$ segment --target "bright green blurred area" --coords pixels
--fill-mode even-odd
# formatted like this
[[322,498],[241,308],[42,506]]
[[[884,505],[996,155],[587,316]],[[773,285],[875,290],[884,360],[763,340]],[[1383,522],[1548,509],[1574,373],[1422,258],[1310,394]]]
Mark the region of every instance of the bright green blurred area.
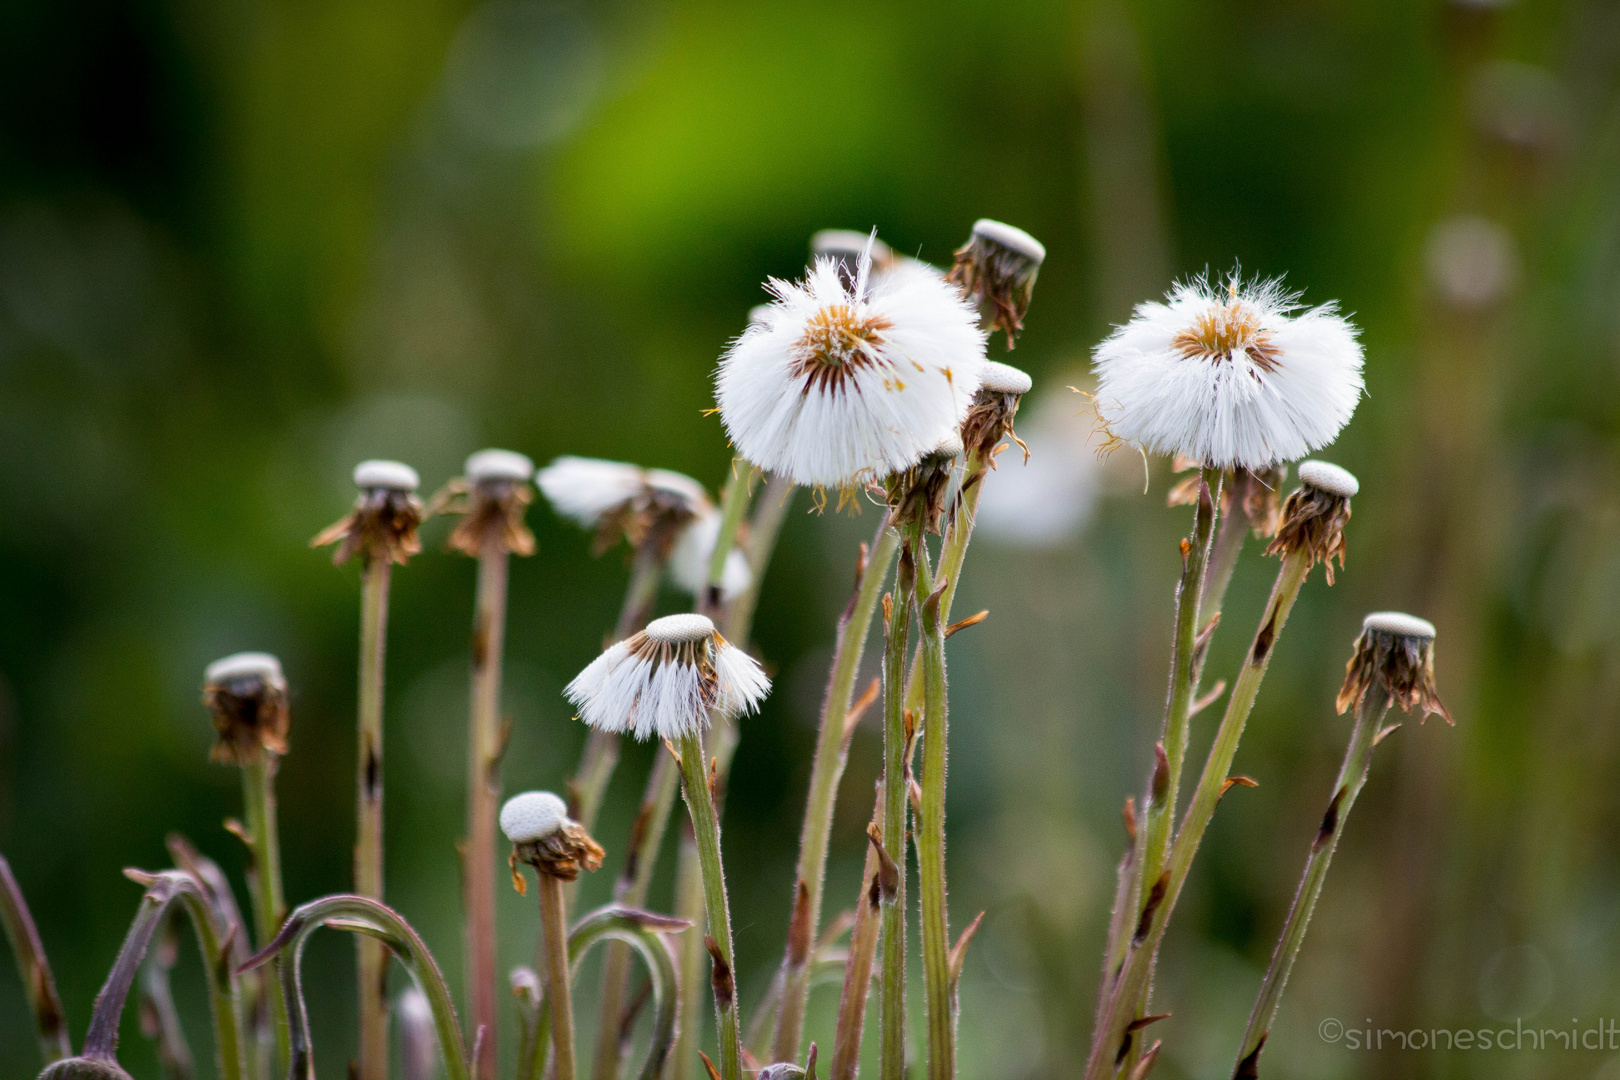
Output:
[[[1160,963],[1161,1078],[1225,1076],[1349,730],[1331,702],[1363,612],[1403,607],[1437,622],[1440,685],[1458,725],[1408,725],[1381,747],[1263,1061],[1270,1077],[1620,1077],[1618,1052],[1358,1052],[1318,1037],[1325,1018],[1392,1029],[1594,1025],[1620,1015],[1620,455],[1620,8],[1612,0],[1506,5],[1309,0],[866,3],[242,2],[96,0],[82,5],[9,4],[0,18],[0,843],[33,903],[78,1040],[139,894],[118,869],[165,865],[164,833],[180,829],[237,875],[243,854],[220,822],[241,812],[237,775],[205,760],[211,736],[197,693],[204,663],[243,647],[277,651],[294,687],[293,749],[280,777],[289,897],[296,902],[349,885],[357,578],[305,544],[353,500],[347,473],[361,457],[399,456],[436,488],[478,447],[605,456],[682,469],[718,487],[728,458],[708,379],[768,276],[797,276],[816,228],[876,228],[893,247],[943,265],[980,215],[1027,227],[1050,249],[1016,360],[1036,377],[1021,427],[1036,451],[1024,496],[974,544],[957,609],[991,618],[952,642],[951,924],[988,912],[962,988],[964,1077],[1070,1076],[1084,1055],[1125,796],[1139,790],[1160,723],[1182,508],[1165,509],[1168,466],[1121,453],[1100,469],[1074,441],[1087,350],[1138,301],[1203,268],[1286,275],[1310,304],[1336,298],[1364,332],[1369,397],[1329,457],[1361,475],[1346,567],[1333,590],[1313,577],[1278,649],[1236,767],[1262,784],[1223,803]],[[778,688],[745,731],[727,804],[725,840],[746,1018],[780,956],[819,694],[869,508],[860,518],[792,514],[766,585],[755,637]],[[388,896],[425,935],[459,992],[459,837],[472,570],[432,524],[425,553],[397,574],[388,667]],[[536,505],[541,553],[513,570],[505,787],[561,786],[583,740],[559,689],[601,646],[625,582],[623,550],[592,561],[586,537]],[[352,947],[333,934],[311,949],[308,980],[322,1075],[339,1076],[351,1053]],[[880,740],[867,729],[856,740],[835,830],[829,910],[854,902]],[[1214,643],[1210,676],[1231,675],[1274,570],[1250,545]],[[600,834],[610,859],[584,897],[605,900],[652,749],[627,751]],[[0,1077],[29,1077],[38,1067],[18,984],[0,968]],[[212,1062],[198,963],[184,953],[177,988],[203,1076]],[[527,960],[535,927],[529,901],[502,893],[502,969]],[[122,1058],[138,1077],[157,1073],[130,1011]],[[835,990],[813,1000],[809,1035],[829,1047]],[[1194,755],[1212,731],[1214,709],[1195,723]]]

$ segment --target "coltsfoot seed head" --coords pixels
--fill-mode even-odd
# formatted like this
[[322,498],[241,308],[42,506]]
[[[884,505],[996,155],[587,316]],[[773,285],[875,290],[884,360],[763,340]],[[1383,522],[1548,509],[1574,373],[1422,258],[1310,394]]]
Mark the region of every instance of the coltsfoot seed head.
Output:
[[1355,477],[1344,469],[1321,461],[1302,462],[1298,469],[1301,486],[1293,491],[1283,503],[1275,536],[1266,550],[1267,554],[1285,554],[1300,549],[1307,554],[1307,571],[1319,561],[1324,565],[1327,582],[1331,586],[1334,581],[1333,559],[1337,557],[1340,568],[1344,567],[1345,551],[1344,530],[1351,516],[1350,498],[1360,489]]
[[[723,516],[718,509],[711,507],[689,520],[676,535],[669,557],[669,573],[671,581],[679,588],[695,598],[702,598],[708,590],[712,555],[723,525]],[[720,599],[727,602],[744,591],[752,584],[753,576],[747,558],[738,547],[733,546],[727,556],[720,583]]]
[[988,219],[980,219],[973,227],[969,241],[955,253],[955,263],[948,277],[978,309],[982,326],[991,331],[999,328],[1005,332],[1008,349],[1013,347],[1029,306],[1035,281],[1046,253],[1043,245],[1022,229]]
[[286,738],[290,722],[287,684],[276,656],[261,652],[242,652],[220,659],[207,666],[204,675],[203,702],[210,712],[217,739],[210,753],[210,760],[223,764],[246,765],[258,762],[263,754],[284,755],[289,751]]
[[530,842],[550,836],[562,828],[569,819],[567,803],[554,793],[543,791],[529,791],[509,798],[503,805],[499,815],[499,824],[508,839],[515,844]]
[[1018,395],[1028,394],[1032,387],[1032,379],[1025,371],[1004,363],[987,360],[983,367],[980,385],[981,392]]
[[360,489],[384,489],[390,491],[409,493],[416,491],[419,486],[419,477],[415,469],[403,463],[389,460],[366,460],[357,465],[353,472],[353,483]]
[[527,456],[517,452],[499,449],[485,449],[469,456],[464,466],[464,474],[467,481],[474,485],[489,482],[527,483],[534,474],[533,461]]
[[660,557],[667,559],[680,531],[695,518],[716,512],[702,484],[690,477],[666,469],[648,469],[629,463],[571,456],[558,457],[536,474],[536,483],[558,514],[596,532],[594,547],[596,555],[608,550],[622,536],[636,549],[649,539],[658,544]]
[[961,428],[962,439],[968,451],[975,451],[988,459],[995,447],[1004,437],[1013,434],[1013,426],[1022,399],[1032,388],[1032,378],[1020,369],[996,361],[987,361],[983,366],[980,386]]
[[580,824],[569,817],[565,802],[552,792],[532,791],[509,798],[502,807],[499,817],[501,828],[514,846],[511,860],[515,887],[521,892],[525,890],[516,869],[517,862],[528,863],[539,872],[568,881],[575,880],[581,871],[594,871],[601,866],[605,853]]
[[1441,715],[1450,725],[1454,721],[1439,697],[1434,676],[1434,647],[1436,631],[1432,622],[1401,612],[1376,612],[1366,617],[1346,669],[1346,676],[1336,700],[1336,707],[1341,714],[1360,703],[1371,688],[1379,685],[1389,694],[1391,703],[1409,712],[1415,707],[1422,708],[1422,720],[1431,714]]
[[1300,481],[1327,493],[1346,499],[1354,497],[1359,492],[1359,482],[1353,474],[1339,466],[1321,460],[1307,460],[1298,464],[1296,471]]

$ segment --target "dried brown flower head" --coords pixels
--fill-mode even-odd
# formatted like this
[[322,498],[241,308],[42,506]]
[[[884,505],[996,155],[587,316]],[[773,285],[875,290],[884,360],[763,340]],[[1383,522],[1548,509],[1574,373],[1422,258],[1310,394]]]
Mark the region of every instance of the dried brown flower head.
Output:
[[969,408],[961,429],[962,441],[968,453],[977,453],[993,467],[992,452],[1004,437],[1011,436],[1023,450],[1027,461],[1028,448],[1012,429],[1022,397],[1031,390],[1032,382],[1027,373],[1009,365],[987,360],[981,372],[980,386]]
[[424,517],[423,505],[415,493],[418,481],[415,471],[397,462],[366,461],[355,468],[354,479],[361,492],[351,513],[321,532],[310,542],[312,548],[338,544],[333,556],[334,565],[342,565],[360,552],[368,562],[378,558],[402,565],[421,549],[417,530]]
[[982,219],[975,223],[970,240],[955,253],[955,262],[948,276],[979,309],[981,325],[991,331],[999,329],[1005,332],[1008,350],[1013,348],[1029,305],[1037,274],[1045,256],[1045,247],[1023,230],[992,220]]
[[1346,677],[1336,699],[1336,709],[1341,714],[1358,704],[1373,685],[1381,685],[1390,696],[1391,702],[1409,713],[1414,706],[1422,707],[1424,720],[1431,714],[1439,714],[1450,724],[1455,722],[1438,696],[1434,678],[1433,655],[1435,628],[1428,621],[1396,612],[1380,612],[1367,616],[1346,669]]
[[287,735],[290,723],[287,686],[276,658],[264,653],[240,653],[215,661],[205,672],[203,702],[210,712],[218,738],[210,753],[210,760],[218,763],[242,766],[259,762],[261,754],[284,755],[288,752]]
[[500,826],[514,845],[509,861],[516,890],[524,893],[525,885],[516,868],[520,862],[533,866],[538,872],[567,881],[575,880],[582,870],[595,872],[602,865],[605,852],[579,823],[568,817],[565,802],[553,793],[536,791],[522,793],[507,800],[500,813]]
[[938,534],[947,508],[957,459],[964,452],[961,439],[953,438],[936,450],[926,455],[915,466],[892,475],[886,480],[885,493],[893,524],[900,526],[921,521],[928,532]]
[[[1222,485],[1220,504],[1221,515],[1225,517],[1238,506],[1249,520],[1254,535],[1258,538],[1271,537],[1276,533],[1280,519],[1282,499],[1280,489],[1286,478],[1286,466],[1277,465],[1264,470],[1254,471],[1240,467],[1228,471]],[[1195,472],[1171,488],[1167,501],[1170,506],[1196,504],[1201,483],[1201,473]],[[1201,469],[1200,463],[1178,454],[1174,460],[1174,470],[1178,473]]]
[[1336,555],[1342,570],[1345,554],[1344,528],[1351,516],[1350,500],[1360,487],[1354,476],[1342,468],[1320,461],[1301,462],[1298,471],[1301,486],[1288,496],[1281,509],[1281,520],[1273,540],[1266,550],[1266,554],[1287,554],[1293,551],[1303,551],[1307,558],[1306,570],[1320,561],[1324,566],[1328,584],[1334,583],[1332,560]]
[[535,538],[524,522],[524,514],[534,495],[529,483],[533,473],[533,463],[524,455],[502,450],[485,450],[468,457],[463,476],[451,481],[431,502],[427,512],[465,515],[446,541],[448,549],[478,558],[491,538],[508,552],[523,556],[533,555],[536,550]]

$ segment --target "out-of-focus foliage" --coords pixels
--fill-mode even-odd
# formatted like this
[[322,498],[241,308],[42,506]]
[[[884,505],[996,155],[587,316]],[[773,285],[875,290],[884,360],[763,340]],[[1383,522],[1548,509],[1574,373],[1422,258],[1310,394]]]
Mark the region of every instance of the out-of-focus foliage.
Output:
[[[1330,456],[1363,478],[1339,586],[1310,583],[1280,645],[1237,765],[1262,783],[1223,804],[1160,964],[1165,1077],[1224,1076],[1348,731],[1331,698],[1362,612],[1405,607],[1438,623],[1440,684],[1458,725],[1409,725],[1381,748],[1266,1055],[1273,1077],[1585,1076],[1614,1065],[1608,1052],[1356,1052],[1317,1037],[1324,1017],[1389,1028],[1591,1024],[1620,1014],[1620,784],[1620,9],[1612,1],[1413,3],[1402,0],[779,3],[376,0],[10,4],[0,14],[0,761],[0,844],[34,903],[77,1037],[138,896],[118,868],[162,864],[164,832],[181,829],[236,873],[244,858],[220,820],[240,812],[236,775],[211,764],[197,684],[206,661],[242,647],[279,652],[294,688],[293,750],[280,777],[290,900],[346,888],[351,834],[357,576],[304,545],[351,502],[348,469],[363,456],[399,456],[436,486],[476,447],[600,455],[683,469],[717,486],[729,455],[709,406],[711,366],[770,275],[795,276],[815,228],[876,228],[895,248],[941,263],[981,214],[1029,228],[1050,250],[1015,360],[1036,375],[1032,446],[1063,464],[1034,524],[988,530],[972,552],[958,607],[992,617],[953,641],[952,924],[989,911],[962,989],[964,1076],[1053,1076],[1084,1052],[1124,796],[1138,788],[1159,721],[1182,509],[1166,510],[1167,465],[1120,456],[1098,471],[1067,432],[1090,343],[1176,275],[1241,265],[1345,306],[1365,332],[1369,397]],[[727,804],[726,835],[745,1009],[762,990],[786,926],[798,823],[830,640],[871,511],[858,518],[792,516],[764,592],[756,639],[779,689],[745,731]],[[471,562],[439,551],[444,526],[396,580],[388,696],[388,891],[453,973],[459,970],[458,886]],[[538,506],[530,514],[542,550],[513,570],[506,788],[561,785],[583,738],[558,692],[611,627],[625,566]],[[338,1076],[351,1051],[351,949],[329,943],[311,952],[309,985],[323,1073]],[[857,737],[838,817],[829,906],[853,901],[879,747],[870,730]],[[1273,572],[1251,548],[1228,603],[1210,674],[1230,673]],[[21,989],[0,972],[0,1076],[33,1074]],[[615,867],[650,750],[629,751],[600,834]],[[191,955],[176,970],[177,994],[205,1071],[206,1006]],[[535,928],[528,903],[501,898],[502,965],[526,958]],[[156,1064],[130,1021],[124,1057],[139,1076]],[[810,1037],[830,1042],[831,993],[812,1002]]]

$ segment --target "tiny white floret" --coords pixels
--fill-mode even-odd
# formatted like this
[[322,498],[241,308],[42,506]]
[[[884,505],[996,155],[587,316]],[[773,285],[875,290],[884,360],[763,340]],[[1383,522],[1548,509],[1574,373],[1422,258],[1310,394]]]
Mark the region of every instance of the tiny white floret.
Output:
[[1026,394],[1032,389],[1032,379],[1025,371],[1004,363],[987,360],[983,366],[980,389],[994,393],[1022,395]]
[[527,482],[534,473],[533,461],[527,456],[513,451],[498,449],[486,449],[470,455],[464,466],[464,474],[467,480],[474,484],[490,481],[503,481],[519,483]]
[[987,241],[999,245],[1025,257],[1036,263],[1043,263],[1046,253],[1045,246],[1024,230],[992,219],[978,219],[972,228],[973,234]]
[[1339,466],[1321,460],[1306,460],[1297,466],[1297,475],[1301,482],[1332,495],[1347,499],[1354,497],[1359,492],[1359,482],[1353,474]]
[[265,652],[239,652],[212,662],[205,669],[205,683],[212,684],[243,678],[258,677],[271,684],[279,684],[284,682],[281,664],[276,656]]
[[777,298],[763,318],[747,328],[722,357],[716,377],[716,394],[724,427],[740,456],[801,485],[847,487],[878,480],[911,466],[961,424],[979,384],[986,342],[975,311],[939,273],[919,266],[873,275],[871,254],[866,253],[849,281],[832,258],[819,258],[802,284],[771,279],[767,287]]
[[409,493],[418,489],[419,477],[415,469],[401,462],[388,460],[366,460],[357,465],[353,472],[353,483],[360,489],[381,489]]
[[558,832],[568,821],[567,806],[563,799],[553,793],[544,791],[530,791],[513,796],[504,803],[499,815],[499,826],[513,844],[528,843],[546,838]]
[[1138,304],[1132,319],[1094,349],[1097,415],[1110,438],[1154,453],[1179,454],[1205,465],[1259,470],[1298,458],[1333,441],[1351,417],[1361,397],[1363,357],[1356,330],[1330,302],[1299,313],[1296,299],[1275,281],[1244,283],[1234,275],[1222,286],[1200,279],[1175,286],[1164,303]]
[[1399,612],[1388,611],[1372,613],[1366,616],[1363,623],[1363,630],[1387,634],[1393,636],[1432,640],[1436,637],[1436,628],[1431,622],[1415,616]]

